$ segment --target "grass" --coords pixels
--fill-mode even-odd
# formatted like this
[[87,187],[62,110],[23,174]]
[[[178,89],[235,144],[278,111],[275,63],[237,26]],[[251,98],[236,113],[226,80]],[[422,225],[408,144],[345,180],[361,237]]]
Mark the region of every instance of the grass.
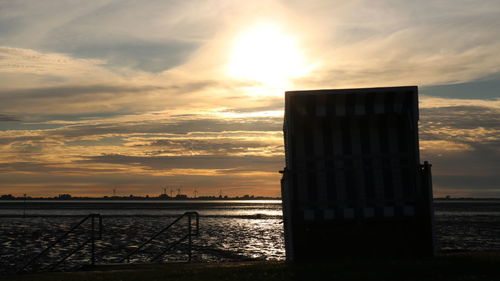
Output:
[[210,281],[220,281],[229,280],[242,281],[305,280],[340,280],[344,281],[353,280],[368,280],[372,281],[383,280],[415,280],[428,281],[439,280],[452,281],[473,280],[477,281],[500,280],[500,253],[467,253],[465,254],[449,254],[427,259],[355,259],[294,263],[273,261],[267,262],[244,262],[209,264],[178,264],[142,265],[99,267],[91,271],[60,273],[31,274],[12,276],[5,276],[0,280],[18,280],[57,281],[61,280],[81,281],[85,280],[128,281],[136,280],[145,281],[163,280],[176,281],[193,281],[197,280]]

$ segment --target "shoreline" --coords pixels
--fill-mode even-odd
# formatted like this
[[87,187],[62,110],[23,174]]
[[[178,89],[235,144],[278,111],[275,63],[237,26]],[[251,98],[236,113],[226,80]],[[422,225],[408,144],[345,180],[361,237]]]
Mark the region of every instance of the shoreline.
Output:
[[261,281],[286,280],[403,280],[422,281],[447,280],[451,281],[462,280],[478,281],[489,280],[500,280],[500,271],[498,267],[500,260],[500,251],[496,252],[481,252],[440,254],[432,258],[406,258],[402,259],[388,258],[359,258],[339,259],[328,261],[322,260],[310,262],[262,261],[248,262],[198,263],[135,264],[103,265],[89,268],[85,271],[69,272],[54,272],[4,276],[0,276],[0,280],[25,281],[51,281],[68,280],[77,281],[90,280],[129,281],[134,280],[151,281],[156,280],[185,281],[204,280],[202,281],[221,280]]
[[[61,235],[60,231],[68,229],[80,220],[76,218],[91,212],[100,212],[104,218],[103,222],[104,226],[103,239],[99,241],[97,249],[101,252],[98,259],[99,264],[114,262],[150,236],[177,216],[172,212],[183,212],[185,208],[164,210],[135,208],[97,209],[93,205],[90,209],[60,208],[27,209],[24,218],[20,209],[14,210],[0,209],[0,213],[15,215],[0,217],[6,222],[0,226],[0,244],[3,252],[0,267],[5,271],[10,271],[30,256],[47,246],[50,241]],[[227,206],[220,206],[216,204],[207,206],[199,213],[203,217],[200,222],[202,230],[196,240],[196,262],[223,262],[236,260],[227,254],[237,254],[239,261],[249,258],[257,258],[262,260],[275,259],[284,259],[283,225],[281,216],[268,216],[281,213],[276,204],[270,205],[255,204],[248,206],[244,204],[234,204]],[[500,250],[498,239],[500,233],[497,227],[500,217],[500,205],[477,202],[462,204],[436,204],[436,240],[439,253],[475,252],[480,251]],[[81,236],[75,237],[52,249],[51,254],[43,262],[49,264],[51,260],[78,245]],[[64,269],[76,266],[87,257],[76,256],[64,264]],[[167,235],[159,238],[159,243],[146,252],[151,253],[160,248],[171,238]],[[175,260],[180,258],[174,255],[165,257],[165,260]],[[90,228],[86,224],[82,230]],[[87,248],[82,254],[89,253]]]

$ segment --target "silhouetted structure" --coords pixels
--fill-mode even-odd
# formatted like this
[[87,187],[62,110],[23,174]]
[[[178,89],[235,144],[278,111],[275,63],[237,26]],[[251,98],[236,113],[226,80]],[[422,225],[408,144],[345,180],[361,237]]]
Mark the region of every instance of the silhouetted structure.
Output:
[[286,258],[294,260],[350,256],[431,256],[434,251],[433,234],[432,187],[429,163],[420,164],[418,138],[418,90],[416,86],[404,87],[302,91],[286,91],[284,130],[286,153],[286,165],[282,180],[282,194],[285,229]]

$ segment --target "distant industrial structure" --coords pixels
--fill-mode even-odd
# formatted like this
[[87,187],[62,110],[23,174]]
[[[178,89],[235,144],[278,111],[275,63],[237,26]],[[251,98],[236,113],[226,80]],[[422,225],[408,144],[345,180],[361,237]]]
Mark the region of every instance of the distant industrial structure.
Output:
[[286,161],[282,179],[282,194],[285,232],[286,259],[295,260],[352,256],[431,256],[434,252],[431,172],[429,163],[420,164],[418,137],[418,88],[414,86],[403,87],[300,91],[290,91],[285,93],[285,111],[284,130]]

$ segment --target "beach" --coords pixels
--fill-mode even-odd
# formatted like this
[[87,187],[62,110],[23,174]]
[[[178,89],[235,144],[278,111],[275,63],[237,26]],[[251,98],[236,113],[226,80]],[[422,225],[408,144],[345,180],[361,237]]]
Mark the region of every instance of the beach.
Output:
[[[281,201],[188,201],[180,202],[172,201],[124,202],[54,201],[32,202],[0,202],[0,266],[3,274],[12,273],[34,255],[39,252],[88,213],[100,213],[103,217],[103,226],[102,239],[96,241],[96,264],[120,262],[122,258],[164,226],[186,211],[198,211],[200,215],[200,233],[193,240],[193,262],[206,263],[237,261],[283,261],[285,257],[281,208]],[[500,251],[500,201],[494,200],[435,201],[435,229],[438,253],[445,254],[459,252],[483,252]],[[136,255],[131,257],[131,263],[141,263],[148,262],[152,256],[174,240],[185,230],[186,223],[182,222],[177,227],[155,239],[155,242]],[[84,238],[89,225],[84,225],[81,231],[49,252],[41,263],[49,264],[72,248],[76,247]],[[64,262],[57,270],[61,271],[76,270],[89,261],[89,247]],[[187,260],[187,251],[185,243],[162,257],[162,261],[178,262]]]
[[274,261],[240,262],[156,264],[120,266],[98,266],[79,272],[66,272],[44,273],[9,276],[4,279],[0,276],[0,280],[23,281],[64,281],[68,280],[77,281],[103,280],[110,281],[158,281],[162,280],[179,281],[222,281],[226,280],[249,281],[327,280],[380,281],[384,280],[411,281],[471,281],[500,280],[500,273],[498,266],[500,259],[500,253],[471,252],[467,253],[439,254],[436,258],[418,259],[354,259],[331,260],[299,263],[295,262]]

